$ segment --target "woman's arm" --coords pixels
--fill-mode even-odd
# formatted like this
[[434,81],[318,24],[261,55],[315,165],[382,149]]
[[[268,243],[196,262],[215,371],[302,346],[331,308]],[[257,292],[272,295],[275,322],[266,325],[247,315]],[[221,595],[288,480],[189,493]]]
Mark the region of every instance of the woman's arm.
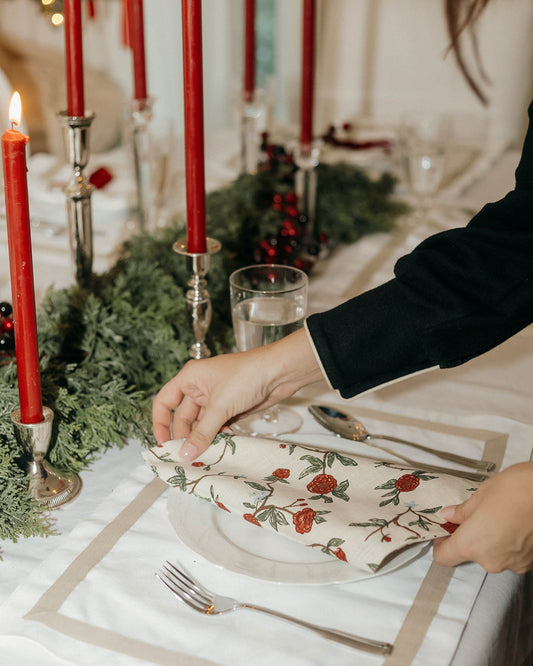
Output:
[[430,237],[396,263],[394,279],[331,310],[308,318],[307,325],[317,352],[332,386],[347,398],[379,385],[430,367],[453,367],[487,351],[506,340],[533,321],[533,152],[533,103],[529,109],[530,124],[516,175],[516,188],[500,201],[486,205],[466,227],[450,230]]

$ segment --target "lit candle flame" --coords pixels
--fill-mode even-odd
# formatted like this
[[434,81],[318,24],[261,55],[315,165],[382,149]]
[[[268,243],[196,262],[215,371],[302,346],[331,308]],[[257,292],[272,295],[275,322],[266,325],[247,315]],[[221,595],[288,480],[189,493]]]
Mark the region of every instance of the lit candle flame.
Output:
[[9,121],[14,125],[20,125],[21,117],[21,100],[20,95],[16,90],[12,96],[10,103],[9,110]]

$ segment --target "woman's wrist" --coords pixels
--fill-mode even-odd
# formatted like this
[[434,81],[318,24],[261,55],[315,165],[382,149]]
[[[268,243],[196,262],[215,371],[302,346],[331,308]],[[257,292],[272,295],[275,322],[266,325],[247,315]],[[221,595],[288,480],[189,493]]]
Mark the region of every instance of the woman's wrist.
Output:
[[303,328],[264,348],[268,354],[268,358],[273,360],[272,367],[274,373],[270,381],[271,386],[287,396],[291,395],[303,387],[323,379],[323,375],[306,332]]

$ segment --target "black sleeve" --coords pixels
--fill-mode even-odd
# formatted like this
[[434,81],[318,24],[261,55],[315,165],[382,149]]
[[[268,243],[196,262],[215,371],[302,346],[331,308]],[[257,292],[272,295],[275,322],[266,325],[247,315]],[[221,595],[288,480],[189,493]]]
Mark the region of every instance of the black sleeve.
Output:
[[487,204],[466,227],[446,231],[430,237],[396,263],[394,279],[327,312],[313,315],[307,319],[307,326],[324,369],[333,387],[347,398],[384,383],[433,366],[453,367],[485,352],[506,340],[533,321],[533,102],[529,108],[529,126],[516,176],[515,189],[498,202]]

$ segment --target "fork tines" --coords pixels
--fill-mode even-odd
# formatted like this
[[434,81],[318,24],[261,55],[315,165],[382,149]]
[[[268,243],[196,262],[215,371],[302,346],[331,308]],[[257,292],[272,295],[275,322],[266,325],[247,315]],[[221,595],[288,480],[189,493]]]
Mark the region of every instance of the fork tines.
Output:
[[188,574],[185,570],[181,570],[167,560],[163,566],[161,571],[156,575],[163,584],[177,597],[195,610],[209,615],[214,609],[212,595]]

